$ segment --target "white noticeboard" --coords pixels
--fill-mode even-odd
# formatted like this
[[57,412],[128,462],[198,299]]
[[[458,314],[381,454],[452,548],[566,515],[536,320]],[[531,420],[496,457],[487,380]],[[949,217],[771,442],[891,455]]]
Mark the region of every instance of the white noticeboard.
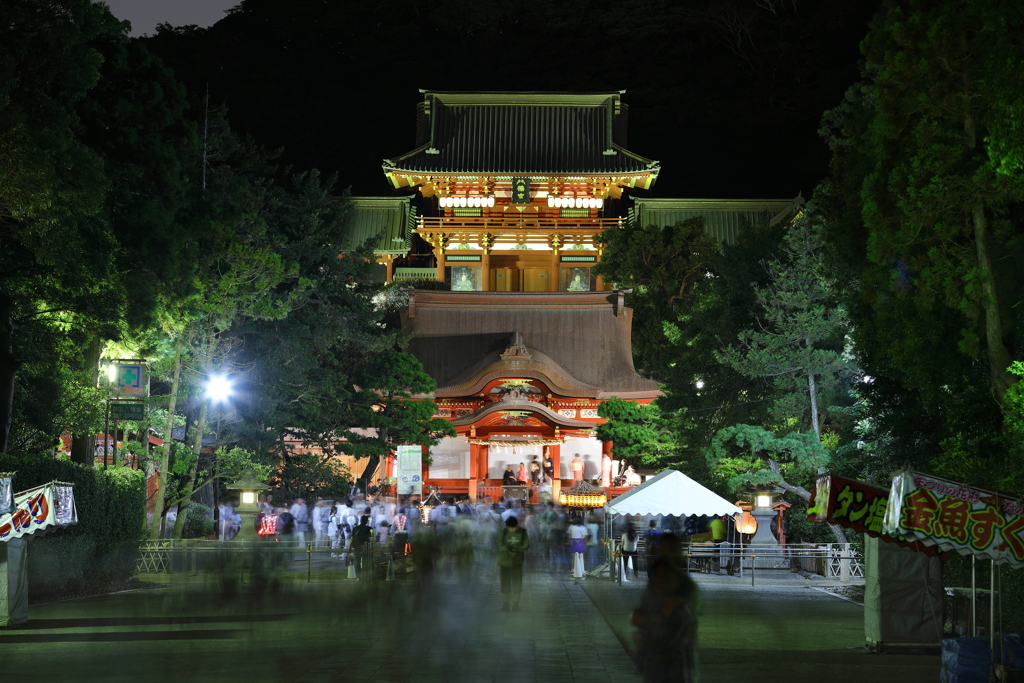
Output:
[[422,446],[414,446],[404,445],[397,447],[397,465],[398,495],[422,494]]

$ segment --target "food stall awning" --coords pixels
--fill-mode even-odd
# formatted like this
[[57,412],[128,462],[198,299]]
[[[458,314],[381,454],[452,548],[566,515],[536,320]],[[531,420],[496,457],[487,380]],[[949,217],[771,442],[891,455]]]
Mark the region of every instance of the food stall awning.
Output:
[[998,564],[1008,564],[1014,568],[1024,567],[1024,506],[1019,499],[992,489],[976,487],[915,471],[903,471],[893,478],[889,495],[890,501],[884,516],[882,532],[891,535],[900,535],[919,541],[924,545],[989,559]]
[[873,537],[931,555],[939,555],[942,550],[936,546],[926,544],[902,534],[894,535],[883,533],[883,521],[889,501],[889,493],[886,489],[877,487],[855,480],[833,475],[825,475],[817,479],[807,511],[807,521],[836,524]]

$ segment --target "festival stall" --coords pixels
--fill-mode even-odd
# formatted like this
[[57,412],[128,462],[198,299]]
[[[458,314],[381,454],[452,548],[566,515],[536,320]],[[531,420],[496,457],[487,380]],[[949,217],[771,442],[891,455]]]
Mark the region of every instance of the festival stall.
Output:
[[884,643],[937,643],[943,636],[944,599],[939,553],[940,549],[903,536],[883,533],[883,522],[889,502],[889,491],[862,482],[827,474],[817,480],[808,509],[807,518],[811,521],[835,524],[865,534],[864,573],[865,582],[864,615],[865,640],[869,648],[878,649]]
[[19,625],[28,621],[28,568],[27,547],[30,537],[41,535],[77,522],[77,516],[72,485],[59,482],[53,482],[11,495],[12,474],[0,474],[0,563],[0,627]]
[[741,513],[740,508],[717,495],[679,471],[673,470],[666,470],[608,503],[605,508],[608,515],[673,515],[677,517],[687,517],[691,515],[736,515]]

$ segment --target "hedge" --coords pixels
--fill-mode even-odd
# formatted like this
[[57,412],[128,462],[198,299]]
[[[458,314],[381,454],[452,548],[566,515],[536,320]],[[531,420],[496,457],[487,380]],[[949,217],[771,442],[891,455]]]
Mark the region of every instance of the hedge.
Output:
[[134,571],[146,516],[146,485],[143,471],[120,467],[104,470],[46,456],[15,456],[0,454],[0,472],[14,472],[13,491],[18,492],[56,480],[73,483],[79,523],[33,539],[29,546],[29,589],[33,600],[48,594],[91,589],[127,580]]

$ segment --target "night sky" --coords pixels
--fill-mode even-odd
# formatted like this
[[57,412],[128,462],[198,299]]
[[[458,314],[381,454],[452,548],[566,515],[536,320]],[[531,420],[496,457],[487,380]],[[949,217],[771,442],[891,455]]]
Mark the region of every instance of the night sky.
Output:
[[132,25],[132,37],[155,33],[157,24],[166,22],[174,26],[193,25],[208,27],[224,17],[224,11],[238,4],[238,0],[104,0],[116,18],[130,21]]
[[[753,3],[746,0],[638,0],[627,7],[611,0],[593,0],[579,5],[553,0],[481,3],[467,0],[440,0],[427,6],[353,0],[244,0],[237,10],[206,30],[174,29],[143,39],[176,73],[198,107],[198,94],[209,89],[212,106],[226,106],[232,126],[269,148],[282,150],[281,161],[297,169],[318,168],[358,195],[382,196],[392,192],[380,169],[381,159],[406,153],[414,147],[414,106],[422,97],[418,90],[583,91],[627,90],[622,100],[630,107],[628,150],[661,161],[662,171],[652,197],[792,198],[800,193],[809,198],[827,172],[830,153],[818,134],[822,113],[840,103],[847,88],[859,79],[859,47],[878,0],[802,0],[790,3]],[[139,13],[149,24],[160,19],[159,8],[194,4],[123,1],[114,4]],[[203,23],[215,17],[210,2],[195,2],[196,12],[171,21]]]

